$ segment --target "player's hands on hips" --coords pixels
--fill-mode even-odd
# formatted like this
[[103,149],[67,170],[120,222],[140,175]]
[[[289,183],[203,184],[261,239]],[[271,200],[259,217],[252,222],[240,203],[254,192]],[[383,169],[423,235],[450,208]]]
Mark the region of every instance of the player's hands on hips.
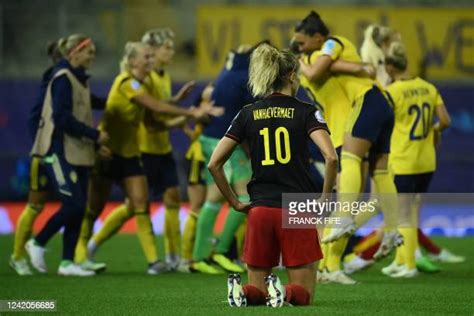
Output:
[[239,212],[245,213],[249,213],[248,212],[250,208],[250,203],[248,203],[238,202],[238,204],[234,206],[234,209]]

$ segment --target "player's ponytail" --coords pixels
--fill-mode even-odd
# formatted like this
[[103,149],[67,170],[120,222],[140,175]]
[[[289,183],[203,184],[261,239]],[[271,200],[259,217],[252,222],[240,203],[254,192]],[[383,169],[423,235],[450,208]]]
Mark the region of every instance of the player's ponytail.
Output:
[[300,32],[311,36],[317,33],[322,34],[320,35],[326,36],[329,34],[329,30],[323,21],[318,13],[312,10],[308,15],[295,26],[295,32]]
[[299,64],[294,55],[286,51],[281,51],[267,44],[262,44],[254,50],[251,56],[249,75],[249,85],[252,93],[255,97],[260,96],[266,96],[276,91],[279,91],[290,83],[290,75],[298,70]]
[[59,50],[58,44],[59,40],[57,41],[52,41],[47,43],[46,51],[49,58],[51,58],[52,63],[55,64],[59,62],[62,57],[62,55]]
[[408,64],[405,47],[404,46],[401,42],[397,41],[393,42],[392,42],[388,50],[388,52],[385,61],[386,64],[394,66],[396,68],[401,71],[405,71],[407,68]]
[[121,72],[125,71],[129,71],[131,70],[131,66],[130,61],[134,58],[135,58],[139,49],[149,46],[145,43],[139,42],[127,42],[125,46],[124,53],[120,63],[120,68]]

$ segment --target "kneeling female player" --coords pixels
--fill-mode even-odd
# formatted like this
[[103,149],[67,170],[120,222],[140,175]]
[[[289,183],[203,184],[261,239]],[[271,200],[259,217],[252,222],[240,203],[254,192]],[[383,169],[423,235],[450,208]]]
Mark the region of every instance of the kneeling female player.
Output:
[[[248,224],[243,257],[248,266],[249,283],[242,288],[239,274],[231,274],[228,279],[228,301],[231,306],[241,306],[263,304],[274,307],[279,307],[286,303],[297,305],[309,305],[312,301],[315,285],[315,262],[322,258],[321,250],[316,229],[282,229],[282,211],[281,197],[283,192],[316,192],[310,171],[307,137],[311,138],[325,156],[326,171],[323,192],[330,193],[334,185],[337,169],[337,155],[330,139],[327,127],[315,107],[300,101],[294,97],[298,87],[297,71],[299,66],[296,58],[288,52],[278,50],[264,43],[251,54],[249,83],[254,96],[263,98],[259,101],[244,107],[234,119],[229,129],[216,148],[210,160],[208,167],[218,187],[229,202],[237,211],[248,212]],[[248,144],[252,166],[253,176],[248,188],[251,204],[241,203],[227,181],[223,171],[223,165],[239,143]],[[272,268],[279,264],[280,254],[288,272],[289,284],[284,287],[276,275],[272,274]],[[263,116],[253,114],[263,112],[272,114]],[[276,115],[279,113],[292,113],[289,115]]]

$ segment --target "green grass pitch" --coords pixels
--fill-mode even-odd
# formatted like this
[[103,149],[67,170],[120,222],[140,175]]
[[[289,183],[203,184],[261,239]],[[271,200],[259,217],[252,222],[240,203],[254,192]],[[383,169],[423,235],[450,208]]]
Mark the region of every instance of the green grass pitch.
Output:
[[[353,275],[360,284],[348,286],[330,284],[317,286],[314,303],[312,307],[285,307],[278,310],[265,307],[253,307],[233,309],[226,304],[226,275],[214,276],[198,274],[187,274],[171,273],[155,276],[145,275],[146,264],[135,235],[120,235],[107,242],[99,252],[97,259],[108,263],[108,272],[93,278],[68,278],[55,275],[60,256],[61,242],[58,236],[50,243],[46,257],[50,271],[49,275],[29,277],[18,277],[8,266],[8,260],[12,245],[13,236],[0,236],[0,299],[34,299],[57,300],[57,312],[70,314],[101,315],[214,315],[348,315],[474,315],[474,238],[436,238],[438,242],[456,253],[467,256],[467,262],[462,264],[441,264],[443,271],[437,274],[423,274],[415,279],[403,280],[394,280],[382,275],[379,270],[389,263],[392,258],[387,258],[363,272]],[[286,277],[284,272],[278,272],[285,283]]]

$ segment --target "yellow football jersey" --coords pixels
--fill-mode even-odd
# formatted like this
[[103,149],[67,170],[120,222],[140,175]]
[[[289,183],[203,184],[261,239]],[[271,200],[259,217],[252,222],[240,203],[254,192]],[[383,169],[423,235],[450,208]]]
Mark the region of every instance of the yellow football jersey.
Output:
[[[148,131],[142,121],[138,132],[139,138],[139,143],[140,151],[145,153],[161,155],[170,153],[172,150],[172,146],[170,141],[169,132],[167,128],[157,131]],[[172,95],[171,86],[171,78],[167,72],[163,72],[159,73],[153,70],[147,78],[147,85],[150,85],[151,93],[154,98],[165,101],[170,100]],[[173,117],[167,114],[155,113],[147,113],[147,115],[152,115],[155,120],[163,122]]]
[[128,158],[141,155],[138,145],[137,133],[140,124],[143,120],[144,108],[132,102],[132,98],[145,93],[149,93],[148,88],[145,84],[134,78],[127,72],[123,72],[115,78],[107,99],[106,106],[102,120],[100,124],[100,129],[105,131],[109,134],[110,139],[107,145],[114,154]]
[[389,157],[389,165],[394,174],[399,175],[406,175],[433,172],[436,168],[436,156],[434,142],[434,135],[432,127],[435,108],[444,103],[436,87],[419,77],[407,80],[399,80],[386,87],[393,100],[394,104],[395,124],[391,139],[391,151]]
[[[327,55],[333,60],[341,59],[352,62],[361,63],[362,61],[354,45],[346,38],[339,36],[334,36],[327,39],[319,52],[320,55]],[[358,98],[364,95],[367,91],[371,89],[375,83],[374,80],[367,78],[363,78],[347,74],[338,74],[334,76],[339,81],[351,103],[355,101]]]
[[195,160],[203,162],[205,161],[204,156],[202,152],[202,148],[201,144],[199,140],[199,136],[201,135],[204,128],[204,126],[203,125],[198,123],[195,127],[194,132],[193,138],[191,139],[191,143],[185,155],[185,158],[189,160]]
[[[311,81],[303,75],[301,75],[300,80],[301,85],[304,87],[308,94],[313,100],[321,105],[323,114],[331,133],[330,137],[335,148],[343,145],[344,128],[351,109],[351,103],[346,94],[342,86],[334,76],[330,76],[319,81]],[[304,62],[308,64],[313,64],[321,54],[321,51],[316,51],[304,58]]]

